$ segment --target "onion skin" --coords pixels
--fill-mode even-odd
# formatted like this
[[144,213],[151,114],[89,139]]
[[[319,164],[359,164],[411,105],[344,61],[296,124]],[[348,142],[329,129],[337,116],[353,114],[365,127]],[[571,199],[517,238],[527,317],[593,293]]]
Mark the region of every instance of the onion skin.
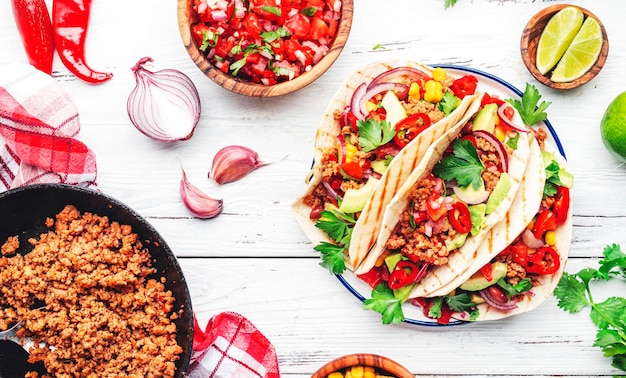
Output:
[[191,138],[200,118],[201,108],[200,98],[196,87],[189,77],[177,70],[171,69],[166,69],[154,72],[148,70],[142,65],[153,60],[149,56],[140,59],[132,69],[136,80],[136,86],[131,92],[128,98],[127,109],[129,117],[133,125],[143,134],[155,140],[166,142],[185,140]]

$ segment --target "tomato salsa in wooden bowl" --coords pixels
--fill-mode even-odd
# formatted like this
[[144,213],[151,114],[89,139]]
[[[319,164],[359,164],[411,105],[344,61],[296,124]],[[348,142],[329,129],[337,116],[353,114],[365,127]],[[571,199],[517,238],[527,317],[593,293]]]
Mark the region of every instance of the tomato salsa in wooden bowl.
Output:
[[274,0],[178,0],[178,22],[182,40],[192,60],[205,75],[224,88],[243,95],[258,97],[270,97],[283,95],[305,87],[326,72],[338,57],[346,43],[350,31],[353,12],[353,0],[304,0],[300,2],[278,2]]

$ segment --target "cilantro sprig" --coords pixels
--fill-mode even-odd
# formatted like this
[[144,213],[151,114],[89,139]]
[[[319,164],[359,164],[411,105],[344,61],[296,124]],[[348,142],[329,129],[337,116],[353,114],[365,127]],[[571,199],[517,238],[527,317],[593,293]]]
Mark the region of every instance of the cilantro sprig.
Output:
[[320,253],[321,259],[320,266],[327,268],[332,274],[340,274],[344,272],[346,268],[345,259],[345,251],[349,246],[353,228],[356,222],[353,214],[346,214],[335,208],[329,208],[321,212],[321,216],[314,225],[327,234],[336,244],[328,242],[322,242],[313,248]]
[[457,0],[445,0],[444,3],[444,4],[445,9],[449,9],[447,8],[454,6],[456,4]]
[[365,300],[362,307],[367,310],[373,310],[382,314],[382,320],[383,324],[397,324],[402,322],[405,318],[402,309],[402,300],[395,297],[393,290],[386,285],[382,283],[377,285],[375,289],[372,291],[371,298]]
[[546,101],[539,102],[542,96],[534,85],[527,83],[521,101],[516,99],[506,99],[506,101],[512,105],[519,113],[525,125],[530,126],[534,125],[536,123],[547,119],[547,115],[545,111],[552,102]]
[[453,153],[446,156],[435,165],[432,171],[434,175],[446,181],[456,179],[460,187],[466,187],[471,184],[475,189],[479,188],[482,183],[481,173],[485,168],[478,156],[476,149],[469,140],[455,139],[453,143]]
[[387,143],[392,140],[396,133],[394,125],[387,121],[370,118],[364,121],[359,120],[357,123],[359,137],[358,138],[359,144],[364,152],[369,152]]
[[456,109],[461,101],[461,99],[457,97],[450,91],[446,91],[446,92],[443,96],[442,101],[440,101],[438,105],[438,109],[444,113],[446,117],[447,116]]
[[596,302],[593,298],[590,283],[597,280],[608,280],[618,277],[626,280],[626,255],[618,244],[614,244],[606,246],[603,251],[604,259],[599,261],[600,268],[586,268],[575,274],[564,273],[553,294],[558,298],[558,306],[565,311],[576,313],[587,307],[591,307],[590,318],[598,328],[594,345],[601,348],[605,357],[612,357],[612,366],[626,372],[626,298],[614,296],[608,298],[602,302]]

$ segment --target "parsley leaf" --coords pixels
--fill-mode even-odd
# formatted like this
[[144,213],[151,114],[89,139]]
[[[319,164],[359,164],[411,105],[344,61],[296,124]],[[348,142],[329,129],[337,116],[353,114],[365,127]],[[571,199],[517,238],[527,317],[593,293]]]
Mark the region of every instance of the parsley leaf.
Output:
[[554,196],[557,191],[557,186],[563,186],[563,183],[560,181],[559,174],[561,168],[556,160],[552,160],[545,168],[546,174],[546,180],[544,188],[544,197],[549,196]]
[[342,246],[326,242],[321,242],[320,244],[314,247],[314,250],[320,252],[322,261],[320,263],[321,266],[327,268],[331,273],[336,274],[340,274],[344,272],[346,268],[345,261],[345,252],[346,248]]
[[506,293],[509,298],[510,298],[521,293],[526,292],[532,289],[532,283],[530,278],[525,278],[521,280],[516,284],[512,285],[505,281],[502,277],[496,284],[501,287]]
[[515,134],[513,137],[507,138],[506,143],[506,145],[515,150],[517,149],[518,142],[520,137],[519,133],[515,133]]
[[456,179],[460,187],[466,187],[471,184],[475,189],[479,188],[482,182],[481,173],[485,168],[478,156],[476,149],[469,140],[455,139],[453,143],[453,153],[446,156],[442,159],[434,166],[432,171],[434,175],[446,181]]
[[279,17],[283,16],[282,15],[282,12],[280,8],[279,7],[271,6],[263,6],[259,8],[262,10],[271,13]]
[[444,4],[445,9],[449,9],[447,8],[454,6],[456,4],[457,0],[445,0],[444,3]]
[[315,224],[315,226],[327,234],[332,239],[346,248],[348,248],[353,228],[356,222],[353,215],[349,215],[342,212],[335,208],[331,208],[322,211],[319,218]]
[[612,296],[601,302],[595,302],[591,293],[590,283],[594,280],[608,280],[617,276],[623,276],[626,271],[626,255],[621,250],[620,246],[615,243],[606,247],[603,251],[604,259],[599,261],[600,269],[586,268],[575,274],[564,273],[553,293],[557,298],[559,307],[571,313],[576,313],[589,306],[591,307],[590,318],[598,328],[594,345],[602,349],[605,357],[611,357],[613,366],[626,372],[626,298]]
[[364,121],[359,120],[357,123],[359,137],[358,138],[359,144],[364,152],[369,152],[387,143],[392,140],[396,133],[395,128],[390,122],[382,120],[368,119]]
[[302,9],[301,13],[306,16],[310,17],[314,16],[318,9],[316,6],[310,6]]
[[457,97],[450,91],[446,91],[438,105],[438,109],[443,112],[446,116],[448,115],[457,108],[461,100]]
[[260,33],[260,35],[264,42],[269,43],[270,43],[280,38],[290,37],[290,34],[288,30],[282,27],[280,27],[272,31],[265,31]]
[[525,125],[531,126],[540,121],[547,120],[547,115],[545,112],[546,108],[552,103],[550,102],[543,101],[539,105],[539,101],[542,97],[538,90],[534,85],[527,83],[525,89],[520,102],[520,100],[507,99],[506,101],[510,103],[519,113]]
[[371,298],[365,300],[363,305],[364,309],[377,311],[382,314],[382,320],[383,324],[397,324],[402,322],[405,318],[402,309],[402,301],[396,298],[395,297],[393,291],[384,284],[380,284],[372,291]]

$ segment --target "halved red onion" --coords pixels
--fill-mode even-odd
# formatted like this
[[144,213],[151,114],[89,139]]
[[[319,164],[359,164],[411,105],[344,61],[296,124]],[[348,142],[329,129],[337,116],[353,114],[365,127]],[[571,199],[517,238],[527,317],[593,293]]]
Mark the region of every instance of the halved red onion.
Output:
[[[427,80],[430,78],[428,74],[416,68],[412,67],[397,67],[382,73],[375,77],[369,85],[370,88],[378,84],[382,83],[395,82],[397,83],[400,78],[404,77],[408,78],[410,82],[415,82],[419,80]],[[407,98],[405,94],[402,98],[399,93],[398,98],[402,99]]]
[[200,117],[201,105],[198,91],[190,78],[180,71],[172,69],[165,69],[154,72],[147,70],[143,65],[154,60],[149,57],[144,57],[132,68],[136,81],[136,86],[130,94],[127,103],[127,109],[130,120],[140,132],[153,139],[161,141],[168,141],[185,140],[191,138]]
[[535,238],[535,237],[532,231],[526,228],[522,236],[522,239],[525,245],[530,248],[535,249],[542,247],[544,245],[544,241],[540,239]]
[[518,307],[517,304],[509,300],[508,302],[503,303],[496,300],[489,292],[489,287],[478,292],[481,297],[489,306],[502,311],[509,311],[514,309]]
[[499,156],[502,166],[503,172],[508,172],[508,155],[504,147],[500,141],[492,134],[484,130],[473,131],[474,136],[483,138],[494,146]]
[[[525,126],[519,113],[515,108],[506,102],[498,107],[498,114],[501,120],[505,122],[507,126],[519,132],[529,132],[530,130]],[[514,112],[512,118],[510,118],[504,113],[508,111]]]
[[404,84],[392,83],[382,83],[374,86],[370,86],[363,95],[360,99],[358,106],[359,106],[360,112],[365,117],[368,113],[366,109],[366,105],[369,100],[378,94],[386,91],[393,90],[397,93],[404,91],[408,91],[408,87]]
[[364,119],[366,114],[361,113],[361,109],[360,105],[361,99],[367,90],[367,85],[364,81],[356,88],[352,96],[350,105],[352,113],[360,120]]

